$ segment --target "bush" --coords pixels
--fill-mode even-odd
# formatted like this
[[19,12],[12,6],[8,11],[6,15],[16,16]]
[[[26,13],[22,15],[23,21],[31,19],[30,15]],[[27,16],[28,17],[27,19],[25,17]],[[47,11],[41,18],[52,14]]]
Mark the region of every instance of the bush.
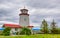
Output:
[[52,29],[51,32],[53,34],[60,34],[60,29]]
[[5,36],[6,36],[10,35],[10,31],[11,29],[7,27],[7,28],[4,29],[3,34]]
[[22,31],[19,33],[22,35],[30,35],[31,34],[31,30],[28,28],[22,28]]

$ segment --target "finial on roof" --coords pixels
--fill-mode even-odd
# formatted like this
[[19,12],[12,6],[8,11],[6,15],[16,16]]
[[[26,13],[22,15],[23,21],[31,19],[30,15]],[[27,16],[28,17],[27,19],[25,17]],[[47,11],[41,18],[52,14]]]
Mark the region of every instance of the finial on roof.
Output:
[[25,5],[24,8],[25,10]]

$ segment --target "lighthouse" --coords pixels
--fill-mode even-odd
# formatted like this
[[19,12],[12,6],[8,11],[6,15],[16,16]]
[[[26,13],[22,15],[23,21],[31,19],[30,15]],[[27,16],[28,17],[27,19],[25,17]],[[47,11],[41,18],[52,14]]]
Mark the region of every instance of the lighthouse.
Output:
[[25,27],[29,26],[29,18],[28,9],[22,8],[24,9],[20,9],[21,14],[20,12],[19,17],[20,17],[19,20],[19,25],[23,26],[21,27]]

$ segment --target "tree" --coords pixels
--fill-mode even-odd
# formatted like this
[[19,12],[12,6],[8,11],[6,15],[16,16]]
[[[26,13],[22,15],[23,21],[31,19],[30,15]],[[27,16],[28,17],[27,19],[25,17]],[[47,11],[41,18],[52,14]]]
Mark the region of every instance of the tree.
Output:
[[60,34],[60,28],[57,28],[58,32],[57,34]]
[[48,29],[48,25],[46,21],[45,22],[45,18],[42,22],[41,27],[42,29],[40,30],[44,33],[48,33],[49,32]]
[[4,29],[3,34],[3,35],[7,36],[10,35],[10,30],[12,30],[8,27]]
[[51,29],[52,27],[51,32],[52,33],[58,33],[58,29],[56,28],[56,24],[54,20],[53,20],[51,24]]
[[22,35],[30,35],[31,34],[31,30],[28,28],[22,28],[22,31],[19,33]]

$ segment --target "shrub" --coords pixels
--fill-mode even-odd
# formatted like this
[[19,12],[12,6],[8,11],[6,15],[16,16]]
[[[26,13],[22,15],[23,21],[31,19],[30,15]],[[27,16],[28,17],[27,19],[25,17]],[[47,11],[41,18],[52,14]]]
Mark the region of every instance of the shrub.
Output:
[[30,35],[31,34],[31,30],[28,28],[22,28],[22,31],[19,33],[22,35]]
[[12,30],[8,27],[4,29],[3,34],[5,36],[11,35],[10,34],[10,30]]

